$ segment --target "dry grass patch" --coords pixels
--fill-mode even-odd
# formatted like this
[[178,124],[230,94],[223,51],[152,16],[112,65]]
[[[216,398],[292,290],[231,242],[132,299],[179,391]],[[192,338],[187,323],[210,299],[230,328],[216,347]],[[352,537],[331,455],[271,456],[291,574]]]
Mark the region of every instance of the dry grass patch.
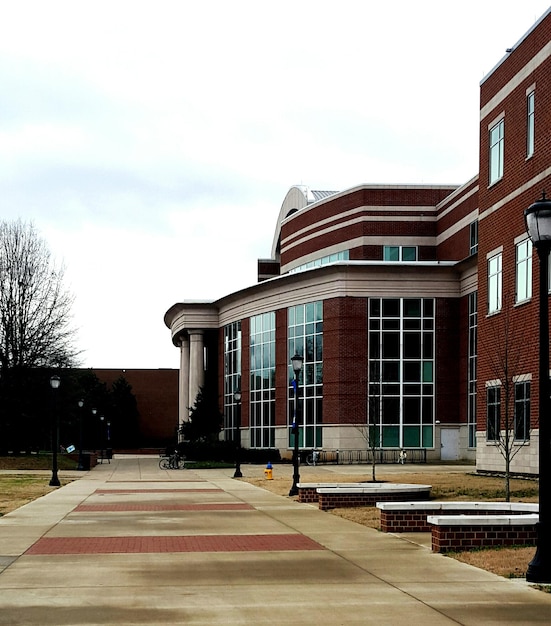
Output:
[[535,553],[535,547],[510,547],[512,548],[485,549],[453,553],[449,553],[446,555],[468,564],[494,573],[507,578],[525,578],[527,568]]
[[48,485],[50,477],[42,476],[13,475],[7,476],[0,476],[0,516],[8,513],[56,489]]

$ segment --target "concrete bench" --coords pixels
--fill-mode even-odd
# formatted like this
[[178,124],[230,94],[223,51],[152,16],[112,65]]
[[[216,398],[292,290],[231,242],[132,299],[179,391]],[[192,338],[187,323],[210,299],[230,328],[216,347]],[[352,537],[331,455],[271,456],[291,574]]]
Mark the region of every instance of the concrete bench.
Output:
[[507,515],[443,515],[428,515],[428,521],[432,526],[431,538],[432,552],[438,552],[461,551],[485,547],[497,547],[519,545],[532,546],[536,545],[536,525],[539,519],[539,514],[527,514]]
[[340,487],[323,487],[315,489],[318,495],[318,505],[321,510],[328,510],[336,508],[367,506],[373,506],[382,501],[402,501],[406,498],[410,500],[430,500],[431,485],[426,485],[391,483],[374,483],[370,485],[364,483],[361,487],[348,485]]
[[518,515],[538,512],[538,504],[530,503],[481,502],[380,502],[376,504],[380,511],[381,531],[386,532],[431,532],[433,526],[428,522],[427,517],[432,514],[451,515],[492,515],[499,514]]

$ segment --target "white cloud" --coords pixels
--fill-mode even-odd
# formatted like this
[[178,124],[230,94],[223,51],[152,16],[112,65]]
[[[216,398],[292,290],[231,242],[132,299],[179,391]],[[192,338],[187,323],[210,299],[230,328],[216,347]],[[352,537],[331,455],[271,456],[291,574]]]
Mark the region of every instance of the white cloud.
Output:
[[256,258],[269,256],[278,210],[289,186],[299,183],[334,191],[362,183],[460,183],[472,178],[478,167],[478,82],[548,7],[542,0],[447,3],[426,0],[389,2],[288,0],[272,3],[249,0],[192,2],[187,0],[129,1],[22,0],[4,4],[0,26],[0,78],[4,91],[0,107],[0,194],[3,218],[34,220],[56,256],[65,260],[69,283],[76,294],[75,316],[86,365],[98,367],[177,367],[178,355],[163,324],[163,314],[176,300],[218,297],[256,281]]

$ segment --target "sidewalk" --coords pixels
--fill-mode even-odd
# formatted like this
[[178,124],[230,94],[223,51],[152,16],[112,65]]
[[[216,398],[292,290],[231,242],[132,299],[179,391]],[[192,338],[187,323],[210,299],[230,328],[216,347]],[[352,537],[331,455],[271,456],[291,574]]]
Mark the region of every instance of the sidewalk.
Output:
[[[520,582],[510,581],[450,559],[400,537],[383,534],[232,478],[233,470],[159,470],[157,458],[126,457],[98,466],[77,480],[5,516],[0,519],[0,625],[36,624],[40,626],[218,624],[407,624],[411,625],[482,624],[548,624],[551,620],[551,596]],[[243,466],[244,473],[263,471],[259,467]],[[291,468],[278,466],[278,471],[292,472]]]

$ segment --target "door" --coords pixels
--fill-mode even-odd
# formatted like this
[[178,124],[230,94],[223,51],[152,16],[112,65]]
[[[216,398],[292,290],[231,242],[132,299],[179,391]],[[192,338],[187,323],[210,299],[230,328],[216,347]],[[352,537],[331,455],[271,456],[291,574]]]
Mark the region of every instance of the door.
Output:
[[446,461],[459,460],[459,428],[442,428],[440,432],[441,436],[441,460]]

